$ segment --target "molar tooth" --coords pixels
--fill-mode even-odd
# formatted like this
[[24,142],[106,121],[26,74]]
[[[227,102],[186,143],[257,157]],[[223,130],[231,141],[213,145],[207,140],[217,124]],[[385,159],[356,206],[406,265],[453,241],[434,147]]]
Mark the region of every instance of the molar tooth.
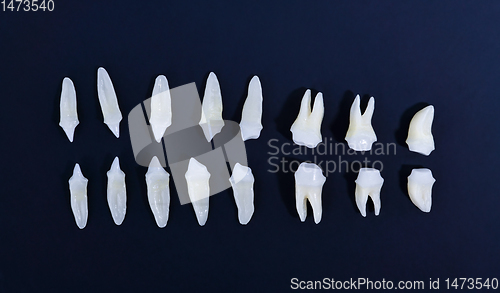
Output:
[[157,224],[161,228],[165,227],[167,223],[169,215],[170,194],[169,185],[169,179],[170,175],[161,165],[157,157],[154,155],[149,165],[148,170],[145,176],[148,190],[148,200]]
[[125,174],[120,168],[119,158],[116,156],[107,174],[108,179],[107,192],[107,197],[108,205],[110,209],[113,219],[116,225],[121,225],[124,219],[126,212],[126,200],[127,202],[126,193]]
[[413,169],[411,173],[408,177],[408,191],[411,201],[421,210],[426,213],[430,212],[432,204],[432,189],[433,185],[436,180],[433,178],[431,170],[426,168],[421,168],[417,169]]
[[234,196],[238,210],[238,215],[239,221],[242,225],[246,225],[250,220],[254,212],[254,190],[253,192],[254,177],[250,168],[242,165],[238,163],[236,163],[233,169],[232,175],[229,179],[233,190]]
[[151,124],[153,133],[157,142],[159,143],[165,132],[167,128],[171,125],[172,121],[171,98],[168,81],[164,75],[161,75],[156,78],[151,100],[151,109],[150,124]]
[[200,226],[204,226],[206,222],[208,217],[209,207],[209,201],[210,191],[209,184],[210,174],[205,166],[199,162],[195,158],[191,158],[189,162],[188,168],[185,176],[187,183],[189,197],[194,209],[198,222]]
[[307,200],[309,200],[313,210],[315,223],[317,224],[321,221],[322,213],[322,207],[321,198],[323,185],[327,179],[322,173],[321,168],[315,164],[311,163],[301,163],[294,175],[295,176],[296,190],[296,208],[301,221],[304,222],[307,215]]
[[118,105],[117,98],[113,85],[108,73],[104,68],[100,67],[98,70],[98,80],[97,82],[98,96],[105,123],[117,138],[119,137],[119,124],[122,119],[122,115]]
[[292,125],[290,130],[292,133],[294,143],[298,145],[304,145],[310,148],[314,148],[322,140],[321,131],[321,125],[324,113],[323,96],[321,92],[316,95],[312,113],[311,110],[311,92],[308,88],[303,96],[298,116]]
[[408,135],[406,142],[408,144],[410,151],[417,152],[427,156],[432,152],[435,148],[433,137],[431,130],[434,116],[434,108],[431,104],[416,113],[412,119],[409,126]]
[[376,135],[373,128],[371,124],[371,120],[374,112],[375,101],[373,97],[370,98],[368,105],[363,115],[361,115],[360,102],[360,97],[361,96],[357,95],[351,107],[350,112],[350,122],[348,130],[346,134],[345,140],[347,141],[350,148],[356,151],[368,151],[371,149],[372,145],[377,139]]
[[87,192],[87,187],[88,179],[84,177],[81,171],[80,167],[78,163],[76,163],[74,168],[72,177],[69,179],[69,183],[70,195],[71,206],[75,219],[77,226],[81,229],[85,228],[87,221],[88,215]]
[[249,83],[247,99],[245,101],[242,112],[242,116],[240,124],[241,134],[244,141],[251,139],[257,139],[260,135],[260,133],[263,128],[261,123],[262,115],[262,100],[263,102],[262,89],[261,84],[258,76],[254,76]]
[[71,79],[67,77],[63,78],[62,88],[60,102],[60,121],[59,125],[62,127],[70,142],[73,142],[74,132],[75,128],[79,123],[77,109],[76,93],[74,85]]
[[375,210],[375,215],[378,216],[381,208],[380,193],[384,180],[381,176],[379,170],[372,168],[360,168],[356,183],[355,198],[357,206],[363,217],[366,217],[366,205],[369,195],[373,202]]
[[219,83],[217,78],[215,74],[211,72],[208,77],[205,90],[202,106],[201,120],[200,120],[199,124],[202,128],[207,141],[211,141],[211,140],[216,134],[220,132],[224,125],[224,121],[222,118],[222,111],[223,109],[221,92]]

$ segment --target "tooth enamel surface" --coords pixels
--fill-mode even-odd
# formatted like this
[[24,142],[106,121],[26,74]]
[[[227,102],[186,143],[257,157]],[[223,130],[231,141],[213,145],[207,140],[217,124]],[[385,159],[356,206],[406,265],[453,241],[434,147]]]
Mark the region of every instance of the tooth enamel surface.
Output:
[[314,148],[322,140],[321,131],[321,125],[324,113],[323,96],[321,92],[316,95],[312,113],[311,110],[311,91],[308,89],[305,93],[302,99],[299,114],[295,121],[292,125],[290,130],[292,133],[293,140],[295,144],[307,146],[309,148]]
[[169,173],[164,170],[156,156],[154,156],[151,161],[145,176],[147,185],[149,203],[157,224],[161,228],[165,227],[167,223],[169,215],[170,194],[169,185]]
[[110,209],[113,219],[116,225],[121,225],[124,219],[126,212],[126,203],[127,199],[126,196],[125,173],[120,169],[119,158],[115,157],[110,169],[107,173],[108,180],[107,191],[107,197],[108,205]]
[[88,179],[84,177],[81,171],[79,164],[77,163],[74,168],[72,177],[69,179],[70,197],[71,206],[77,226],[81,229],[85,228],[87,221],[88,215],[87,192],[87,187]]
[[220,132],[224,125],[224,122],[222,118],[222,111],[223,109],[221,92],[218,80],[215,74],[211,72],[207,80],[202,106],[201,120],[200,120],[199,124],[202,128],[207,141],[211,141],[211,140],[216,134]]
[[98,80],[97,82],[98,96],[105,123],[117,138],[119,137],[119,124],[122,119],[122,115],[118,105],[117,98],[113,85],[108,73],[103,67],[98,69]]
[[412,119],[410,123],[407,140],[406,141],[409,147],[410,151],[417,152],[427,156],[432,152],[435,148],[433,137],[431,130],[434,116],[434,107],[430,105],[417,112]]
[[381,176],[379,170],[371,168],[361,168],[357,177],[356,182],[355,198],[357,206],[363,217],[366,217],[366,206],[369,195],[372,200],[374,205],[375,211],[375,215],[378,216],[381,208],[380,193],[384,180]]
[[370,98],[368,105],[363,115],[361,115],[360,102],[360,97],[361,96],[357,95],[351,107],[350,112],[350,122],[348,130],[345,139],[347,141],[350,148],[356,151],[368,151],[371,149],[372,145],[377,139],[376,135],[373,128],[371,124],[372,117],[374,111],[375,101],[373,97]]
[[242,116],[240,124],[241,134],[244,141],[251,139],[257,139],[260,135],[260,133],[263,128],[261,123],[262,113],[262,104],[263,100],[261,83],[258,77],[254,76],[251,80],[248,89],[248,95],[245,101],[242,112]]
[[195,159],[191,158],[189,162],[188,169],[185,175],[187,183],[189,197],[194,209],[198,222],[200,226],[204,226],[206,222],[208,217],[209,207],[209,197],[210,193],[209,182],[210,176],[211,176],[206,167]]
[[72,80],[67,77],[63,79],[61,95],[60,102],[60,121],[59,125],[62,127],[70,142],[73,142],[74,132],[75,128],[79,123],[77,111],[76,91]]
[[250,220],[254,212],[254,193],[253,189],[254,179],[251,169],[238,163],[236,163],[234,167],[232,175],[229,180],[231,184],[233,191],[235,200],[238,210],[238,215],[239,221],[242,225],[246,225]]
[[408,177],[408,191],[411,201],[422,211],[427,213],[431,211],[432,201],[432,189],[433,185],[436,180],[433,178],[431,170],[424,168],[418,169],[413,169],[411,173]]
[[171,125],[172,121],[171,98],[168,82],[165,76],[161,75],[156,78],[155,83],[152,94],[151,103],[151,111],[150,124],[152,128],[153,133],[157,142],[160,142],[163,136],[166,129]]
[[321,221],[322,213],[322,203],[321,198],[323,185],[327,178],[323,175],[320,167],[312,163],[301,163],[294,175],[295,176],[296,190],[296,207],[301,221],[304,222],[307,215],[307,200],[309,200],[313,210],[315,223],[317,224]]

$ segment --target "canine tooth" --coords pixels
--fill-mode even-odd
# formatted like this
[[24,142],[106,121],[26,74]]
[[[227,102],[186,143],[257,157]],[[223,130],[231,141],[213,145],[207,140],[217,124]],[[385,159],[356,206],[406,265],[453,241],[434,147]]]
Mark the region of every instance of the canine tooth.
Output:
[[434,116],[434,108],[431,104],[416,113],[412,119],[409,126],[408,135],[406,142],[408,144],[410,151],[417,152],[427,156],[432,152],[435,148],[433,137],[431,130]]
[[413,169],[411,173],[408,177],[408,191],[411,201],[422,211],[427,213],[431,211],[432,201],[432,189],[433,185],[436,180],[433,178],[431,170],[426,168],[421,168],[417,169]]
[[98,92],[98,96],[105,123],[117,138],[119,137],[119,124],[122,119],[122,115],[118,105],[117,98],[113,85],[108,73],[104,68],[100,67],[98,70],[98,79],[97,84]]
[[84,177],[81,171],[79,164],[77,163],[74,168],[72,177],[69,180],[70,196],[71,206],[75,219],[77,226],[81,229],[85,228],[87,221],[88,215],[87,192],[87,187],[88,179]]
[[110,209],[113,219],[116,225],[121,225],[124,219],[126,212],[126,200],[127,202],[126,193],[125,174],[120,168],[119,158],[116,156],[107,174],[108,179],[107,190],[107,197],[108,205]]
[[350,148],[356,151],[368,151],[371,149],[372,145],[377,139],[376,135],[373,128],[371,124],[371,120],[374,112],[375,101],[373,97],[370,98],[368,105],[363,115],[361,115],[360,104],[360,97],[361,96],[357,95],[351,107],[350,112],[350,122],[348,130],[346,134],[345,140],[347,141]]
[[311,92],[308,88],[303,96],[298,116],[292,125],[290,130],[292,133],[294,143],[298,145],[304,145],[310,148],[314,148],[322,140],[321,131],[321,125],[324,113],[323,96],[321,92],[316,95],[312,113],[311,110]]
[[209,184],[210,174],[205,166],[199,162],[195,158],[191,158],[189,162],[188,168],[185,177],[187,182],[188,192],[189,197],[194,209],[198,222],[200,226],[204,226],[206,222],[208,217],[209,207],[209,199],[210,191]]
[[148,170],[145,176],[148,190],[148,200],[157,224],[161,228],[165,227],[167,223],[169,215],[170,194],[169,185],[169,179],[170,175],[161,165],[157,157],[154,155],[149,165]]
[[321,168],[315,164],[311,163],[301,163],[294,175],[295,176],[296,190],[296,208],[301,221],[304,222],[307,215],[307,200],[309,200],[313,210],[315,223],[317,224],[321,221],[322,213],[322,207],[321,198],[323,185],[327,179],[322,173]]
[[379,170],[372,168],[360,168],[356,183],[355,198],[357,206],[363,217],[366,217],[366,205],[369,195],[372,200],[374,205],[375,211],[375,215],[378,216],[381,208],[380,193],[384,180],[381,176]]
[[222,111],[223,109],[221,92],[219,83],[217,78],[215,74],[211,72],[208,77],[207,81],[203,100],[202,104],[201,119],[199,124],[202,128],[207,141],[211,141],[211,140],[216,134],[220,132],[224,125],[224,121],[222,118]]
[[157,142],[159,143],[165,132],[167,128],[171,125],[172,121],[171,98],[169,86],[167,79],[164,75],[161,75],[156,78],[155,83],[152,94],[151,103],[151,109],[150,124],[151,124],[153,133]]
[[253,187],[254,181],[254,177],[250,168],[242,165],[238,163],[236,163],[233,169],[232,175],[229,179],[233,190],[235,200],[238,210],[238,215],[239,221],[242,225],[246,225],[250,220],[254,212],[254,192]]
[[258,76],[254,76],[251,80],[249,84],[248,91],[248,95],[245,101],[242,112],[242,116],[240,124],[241,134],[244,141],[251,139],[257,139],[260,135],[260,133],[263,127],[261,123],[262,115],[262,104],[263,100],[261,83]]
[[60,102],[60,121],[59,125],[62,127],[70,142],[73,142],[74,132],[75,128],[79,123],[77,109],[76,93],[74,85],[71,79],[67,77],[63,78],[62,88]]

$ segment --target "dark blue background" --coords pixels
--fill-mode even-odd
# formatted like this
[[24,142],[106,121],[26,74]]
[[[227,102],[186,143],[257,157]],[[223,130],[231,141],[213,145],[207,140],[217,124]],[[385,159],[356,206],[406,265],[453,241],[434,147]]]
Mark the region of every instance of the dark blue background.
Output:
[[[178,3],[163,1],[55,1],[54,12],[0,12],[0,114],[2,159],[0,209],[0,292],[179,292],[212,290],[238,292],[290,290],[290,279],[317,280],[327,277],[343,280],[362,277],[374,280],[420,280],[439,279],[463,277],[500,278],[500,198],[498,187],[500,48],[500,2],[494,1],[256,1],[241,2],[195,1]],[[217,73],[222,89],[225,119],[239,120],[248,82],[255,73],[261,78],[264,97],[263,131],[260,139],[247,141],[249,164],[255,176],[255,213],[248,226],[239,225],[232,192],[228,190],[210,198],[210,214],[205,228],[198,225],[191,205],[180,206],[173,187],[170,218],[166,229],[157,228],[146,199],[145,168],[134,163],[126,117],[131,109],[150,95],[156,75],[165,74],[172,88],[194,81],[202,92],[209,71]],[[397,155],[368,157],[384,161],[381,216],[375,217],[372,209],[364,219],[353,204],[355,173],[336,173],[329,176],[323,190],[323,220],[315,226],[310,212],[305,223],[301,223],[295,210],[293,173],[268,174],[269,138],[291,143],[289,128],[298,113],[299,102],[306,88],[324,92],[325,106],[322,134],[342,143],[348,124],[348,110],[356,93],[377,98],[373,123],[380,143],[397,142]],[[404,144],[408,124],[413,114],[425,104],[434,104],[436,112],[433,127],[436,149],[429,157],[410,152]],[[96,70],[104,65],[113,80],[123,115],[120,139],[116,139],[103,123],[96,91]],[[123,225],[114,225],[106,201],[106,172],[117,154],[127,177],[128,209]],[[430,167],[435,178],[432,213],[421,213],[406,195],[406,178],[414,166]],[[84,231],[77,228],[70,208],[68,182],[75,162],[79,162],[88,181],[89,221]],[[61,81],[68,75],[76,85],[80,123],[72,144],[58,125]]]

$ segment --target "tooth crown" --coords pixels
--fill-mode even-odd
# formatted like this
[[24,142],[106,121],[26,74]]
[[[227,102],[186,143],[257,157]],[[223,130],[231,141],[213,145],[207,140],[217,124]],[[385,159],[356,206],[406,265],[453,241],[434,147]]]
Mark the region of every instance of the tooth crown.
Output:
[[408,136],[406,142],[408,144],[410,151],[417,152],[427,156],[432,152],[435,148],[433,137],[431,130],[434,116],[434,107],[430,105],[417,112],[411,120],[408,132]]
[[155,155],[151,161],[147,172],[145,176],[147,185],[148,195],[148,200],[156,222],[158,227],[162,228],[166,226],[169,215],[170,194],[169,185],[169,178],[170,176],[161,165],[157,157]]
[[189,162],[188,169],[185,176],[187,182],[188,192],[189,197],[194,209],[198,222],[200,226],[204,226],[208,218],[209,204],[210,189],[209,184],[210,174],[205,166],[192,157]]
[[107,173],[108,180],[107,191],[107,195],[108,205],[110,209],[113,219],[116,225],[121,225],[124,219],[126,212],[126,196],[125,173],[120,169],[119,158],[116,156],[110,169]]
[[77,163],[74,168],[72,177],[69,180],[70,198],[71,206],[77,226],[81,229],[85,228],[87,221],[88,215],[87,192],[87,187],[88,179],[84,177],[81,171],[79,164]]
[[119,137],[119,124],[122,119],[122,115],[118,105],[117,98],[113,85],[108,73],[104,68],[100,67],[98,70],[98,80],[97,82],[98,96],[105,123],[117,138]]
[[254,182],[254,177],[250,168],[242,165],[238,163],[236,163],[233,169],[232,175],[229,179],[233,190],[235,200],[238,210],[238,215],[239,221],[242,225],[246,225],[250,220],[254,212],[254,192],[253,188]]
[[172,123],[171,96],[169,86],[167,79],[164,75],[161,75],[156,78],[155,83],[152,94],[151,103],[151,111],[150,122],[152,129],[154,135],[157,142],[160,142],[166,130]]
[[380,193],[384,180],[381,176],[379,170],[372,168],[360,168],[358,176],[356,180],[356,184],[355,197],[357,206],[361,213],[363,217],[366,217],[366,204],[369,196],[372,200],[374,204],[375,211],[375,215],[379,216],[380,208],[381,208]]
[[292,137],[295,144],[307,146],[309,148],[315,148],[322,139],[321,132],[321,124],[323,119],[324,111],[323,96],[321,92],[316,95],[312,113],[311,110],[311,91],[307,89],[302,99],[299,114],[295,121],[292,125],[290,130],[292,133]]
[[222,111],[223,109],[221,92],[219,83],[217,78],[215,74],[211,71],[207,80],[202,106],[201,120],[200,120],[199,124],[202,128],[207,141],[210,141],[216,134],[220,132],[224,125],[224,121],[222,118]]
[[436,180],[433,177],[431,170],[426,168],[420,168],[418,169],[413,169],[411,173],[408,177],[408,191],[410,198],[414,205],[418,207],[422,211],[427,213],[431,211],[432,201],[432,187]]
[[301,221],[304,222],[307,216],[307,201],[308,199],[313,209],[315,223],[317,224],[321,221],[322,213],[322,204],[321,202],[322,188],[327,178],[322,173],[321,168],[315,164],[311,163],[302,163],[294,174],[296,186],[296,208]]
[[371,148],[373,143],[377,141],[377,138],[371,123],[372,118],[374,110],[375,102],[373,97],[370,98],[368,105],[363,115],[361,115],[360,104],[360,97],[361,96],[357,95],[351,107],[350,112],[350,122],[348,130],[345,138],[350,148],[356,151],[369,151]]
[[254,76],[251,80],[249,85],[247,98],[245,101],[242,112],[242,116],[240,124],[241,134],[244,141],[251,139],[257,139],[260,135],[260,133],[263,128],[261,123],[262,113],[262,104],[263,100],[261,83],[258,76]]
[[76,93],[74,85],[70,78],[67,77],[63,79],[61,95],[60,102],[60,121],[59,125],[62,127],[70,142],[73,142],[74,132],[75,128],[79,123],[77,109]]

